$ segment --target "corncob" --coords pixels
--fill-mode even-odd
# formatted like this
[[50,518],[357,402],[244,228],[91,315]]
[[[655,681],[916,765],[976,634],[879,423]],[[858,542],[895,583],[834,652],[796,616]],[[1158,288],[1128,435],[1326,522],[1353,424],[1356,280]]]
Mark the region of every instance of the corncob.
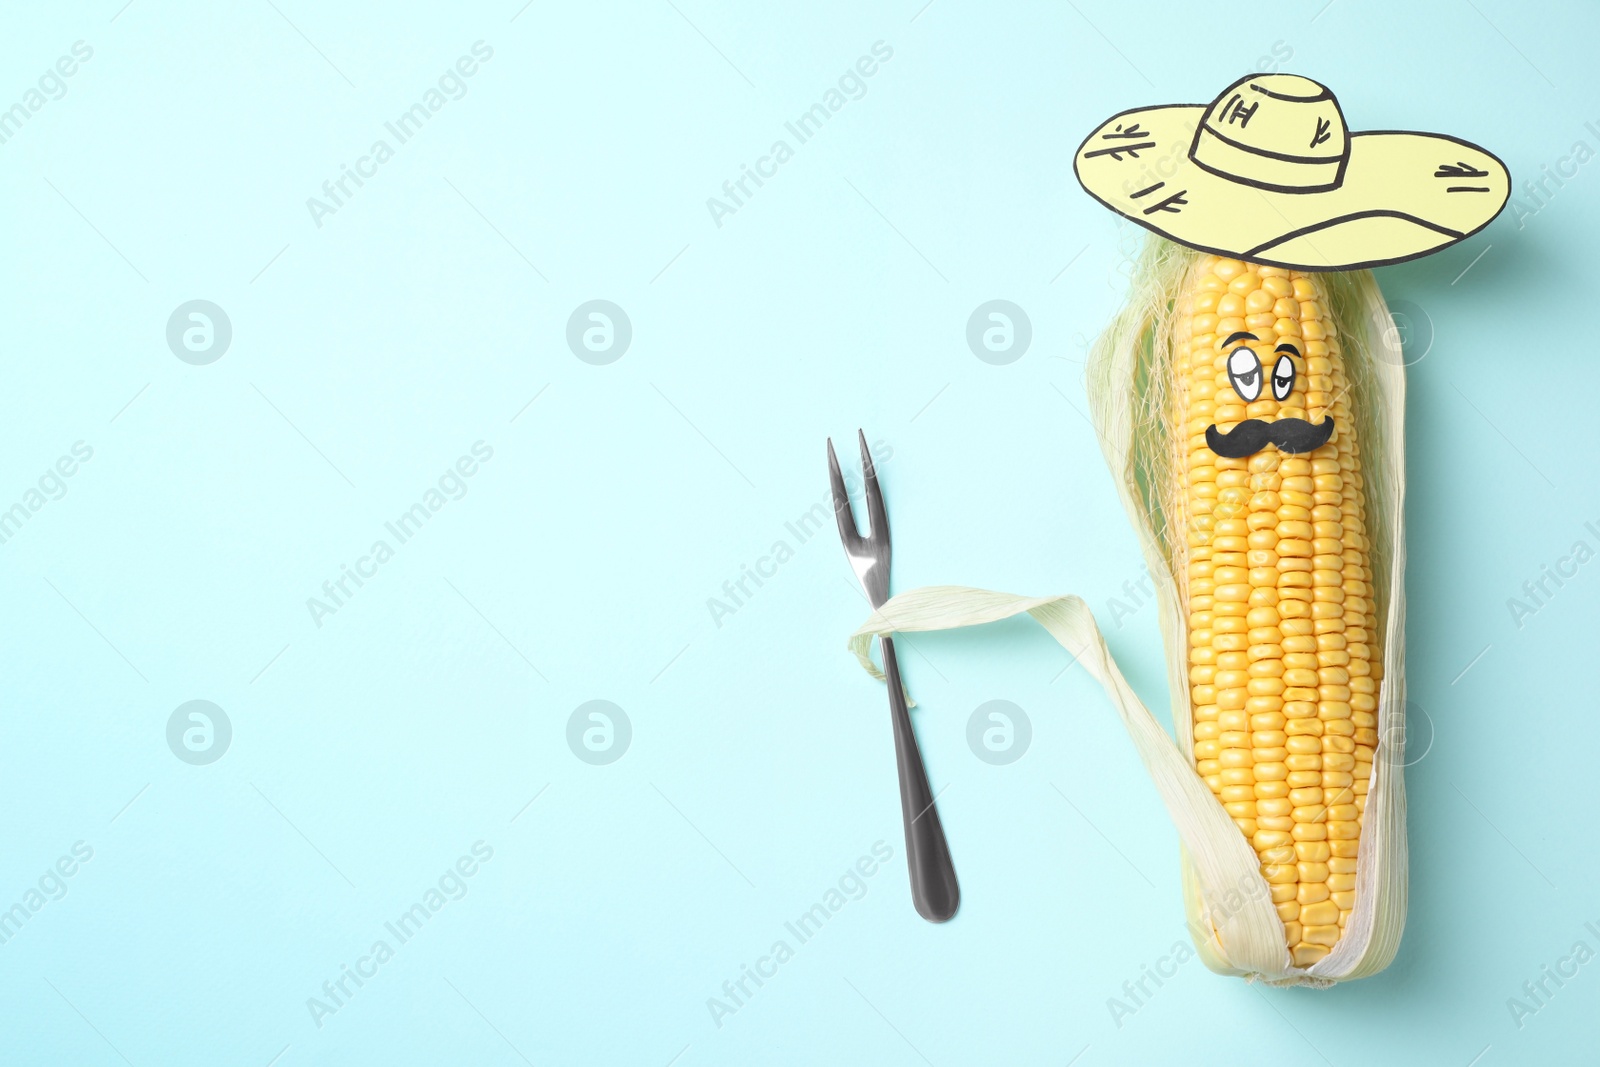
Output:
[[1180,835],[1186,912],[1198,957],[1215,972],[1281,985],[1318,988],[1379,973],[1395,958],[1406,921],[1408,857],[1405,832],[1403,619],[1404,377],[1387,306],[1369,270],[1303,272],[1223,258],[1154,237],[1133,266],[1129,299],[1091,349],[1086,381],[1094,426],[1154,578],[1174,699],[1171,737],[1122,677],[1087,604],[1074,596],[1031,598],[960,587],[928,587],[895,595],[852,635],[851,647],[864,667],[881,678],[868,653],[872,636],[984,624],[1024,612],[1042,624],[1104,688]]
[[[1173,348],[1180,501],[1174,501],[1182,530],[1174,563],[1187,629],[1194,766],[1254,849],[1284,927],[1293,964],[1306,968],[1326,956],[1339,939],[1355,907],[1356,863],[1377,742],[1377,694],[1382,673],[1356,425],[1338,337],[1318,275],[1202,255],[1178,301]],[[1332,438],[1306,455],[1291,454],[1270,443],[1246,458],[1226,459],[1207,446],[1207,427],[1227,433],[1245,419],[1299,418],[1318,424],[1329,415],[1335,420]]]

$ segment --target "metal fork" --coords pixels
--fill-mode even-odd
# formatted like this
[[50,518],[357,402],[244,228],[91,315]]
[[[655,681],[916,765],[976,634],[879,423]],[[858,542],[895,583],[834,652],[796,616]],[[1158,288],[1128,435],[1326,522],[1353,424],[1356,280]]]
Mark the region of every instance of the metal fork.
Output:
[[[892,637],[882,637],[880,642],[892,716],[906,848],[913,902],[918,913],[929,922],[947,922],[958,910],[960,893],[954,867],[908,711]],[[870,530],[865,538],[859,533],[831,438],[827,446],[834,507],[843,544],[853,570],[874,610],[887,601],[890,558],[890,536],[884,503],[864,434],[858,429]]]

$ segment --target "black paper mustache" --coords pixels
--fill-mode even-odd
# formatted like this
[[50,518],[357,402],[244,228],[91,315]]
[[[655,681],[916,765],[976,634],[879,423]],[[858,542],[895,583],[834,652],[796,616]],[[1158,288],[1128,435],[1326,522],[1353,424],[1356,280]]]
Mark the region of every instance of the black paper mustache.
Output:
[[1334,419],[1326,415],[1319,426],[1299,418],[1283,418],[1270,422],[1257,419],[1247,419],[1227,433],[1220,432],[1214,423],[1206,429],[1207,446],[1216,454],[1225,458],[1245,458],[1258,452],[1270,442],[1283,452],[1298,454],[1308,453],[1321,446],[1330,439],[1334,429]]

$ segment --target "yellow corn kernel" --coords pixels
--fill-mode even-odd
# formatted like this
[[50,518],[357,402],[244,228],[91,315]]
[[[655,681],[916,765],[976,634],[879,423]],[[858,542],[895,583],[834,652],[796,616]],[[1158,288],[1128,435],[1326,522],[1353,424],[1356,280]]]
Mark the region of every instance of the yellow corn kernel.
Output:
[[1297,865],[1300,882],[1309,883],[1324,883],[1328,877],[1329,871],[1327,863],[1302,862]]
[[1303,930],[1303,938],[1306,943],[1331,947],[1336,944],[1341,932],[1337,925],[1320,925],[1318,926],[1305,926]]
[[1298,883],[1297,900],[1302,905],[1317,903],[1329,899],[1331,895],[1328,885],[1322,881],[1317,883],[1302,881]]
[[1291,864],[1263,864],[1262,873],[1269,884],[1294,884],[1298,882],[1299,878],[1296,865]]
[[1329,900],[1312,904],[1299,906],[1299,911],[1297,917],[1306,926],[1319,926],[1334,925],[1338,923],[1340,910],[1333,901]]
[[1327,865],[1331,858],[1328,842],[1297,842],[1294,848],[1296,859],[1301,862],[1313,862]]
[[1302,941],[1294,946],[1291,953],[1292,959],[1296,966],[1308,967],[1325,957],[1330,949],[1321,945],[1307,943]]

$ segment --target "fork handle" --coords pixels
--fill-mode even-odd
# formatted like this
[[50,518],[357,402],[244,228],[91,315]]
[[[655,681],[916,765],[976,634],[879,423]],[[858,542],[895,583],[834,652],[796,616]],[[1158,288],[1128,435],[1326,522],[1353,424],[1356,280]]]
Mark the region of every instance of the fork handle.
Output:
[[907,856],[913,902],[918,913],[929,922],[943,923],[953,917],[959,907],[960,891],[953,863],[913,728],[900,677],[893,638],[883,637],[881,646],[893,724]]

